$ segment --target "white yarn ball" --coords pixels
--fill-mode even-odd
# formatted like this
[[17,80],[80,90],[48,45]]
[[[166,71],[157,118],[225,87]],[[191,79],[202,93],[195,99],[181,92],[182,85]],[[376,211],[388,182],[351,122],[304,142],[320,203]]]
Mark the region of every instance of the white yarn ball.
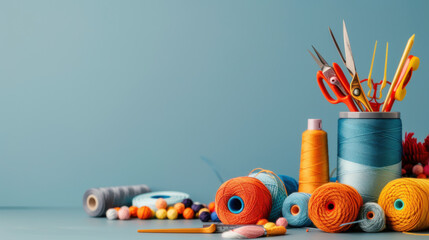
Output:
[[110,220],[114,220],[118,218],[118,214],[116,210],[113,208],[109,209],[106,212],[106,218]]

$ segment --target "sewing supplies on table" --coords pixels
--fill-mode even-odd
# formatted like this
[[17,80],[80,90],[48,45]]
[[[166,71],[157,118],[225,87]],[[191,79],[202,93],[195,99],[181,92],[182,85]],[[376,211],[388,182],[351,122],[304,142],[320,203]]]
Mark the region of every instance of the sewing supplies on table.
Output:
[[299,178],[299,192],[312,193],[315,189],[324,184],[329,182],[329,161],[328,152],[327,133],[321,129],[321,119],[308,119],[308,126],[307,130],[303,132],[302,137],[301,154]]
[[283,203],[282,214],[287,220],[290,226],[295,227],[307,227],[313,225],[308,215],[308,203],[310,199],[311,195],[306,193],[295,192],[288,196]]
[[100,217],[105,215],[106,211],[110,208],[124,206],[122,205],[130,206],[133,197],[140,194],[149,192],[150,190],[147,185],[134,185],[132,186],[106,187],[102,188],[93,188],[89,189],[84,193],[83,198],[83,207],[85,211],[89,216],[94,217]]
[[408,232],[429,229],[429,179],[401,178],[400,179],[396,179],[388,183],[381,192],[378,203],[383,209],[386,215],[387,227],[395,231]]
[[[386,55],[383,80],[378,83],[374,82],[372,78],[372,69],[374,61],[377,43],[375,45],[370,69],[368,79],[360,80],[356,68],[345,23],[343,20],[343,35],[345,54],[345,58],[330,28],[329,31],[336,48],[343,62],[352,78],[350,85],[339,66],[334,62],[331,67],[328,63],[314,47],[313,48],[318,58],[317,58],[309,51],[312,57],[320,68],[316,76],[317,82],[325,98],[332,104],[344,103],[351,112],[365,111],[368,112],[378,112],[382,105],[382,112],[390,112],[394,101],[402,101],[406,94],[406,87],[410,80],[413,72],[418,69],[419,63],[419,58],[409,54],[414,41],[415,34],[410,38],[406,46],[392,82],[386,81],[387,68],[388,42],[386,45]],[[382,91],[386,86],[387,83],[391,84],[384,102],[377,101],[382,98]],[[369,89],[366,96],[361,84],[366,81]],[[325,86],[325,82],[335,95],[335,98],[332,97]],[[379,95],[377,98],[377,89],[380,85]],[[371,96],[371,90],[374,90],[373,94]]]
[[402,146],[401,141],[402,125],[399,113],[391,112],[387,113],[383,112],[341,112],[338,122],[338,156],[337,160],[338,178],[339,182],[352,186],[360,193],[365,203],[371,201],[376,202],[379,194],[384,186],[389,182],[401,176],[401,160]]

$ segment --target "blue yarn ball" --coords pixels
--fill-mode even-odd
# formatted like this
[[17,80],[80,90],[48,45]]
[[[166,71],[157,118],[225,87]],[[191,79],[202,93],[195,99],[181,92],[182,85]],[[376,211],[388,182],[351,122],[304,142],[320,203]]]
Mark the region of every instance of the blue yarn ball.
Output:
[[192,209],[195,213],[199,212],[199,210],[203,208],[203,205],[202,204],[194,203],[194,205],[193,203],[191,207]]
[[289,195],[293,193],[298,191],[298,182],[293,178],[289,176],[283,175],[278,175],[282,180],[283,181],[287,191],[288,196]]
[[280,180],[275,176],[271,174],[264,172],[260,172],[258,173],[253,173],[249,175],[249,177],[253,177],[259,179],[267,188],[271,194],[272,200],[272,206],[270,214],[268,218],[269,221],[275,222],[278,218],[282,216],[282,207],[284,200],[287,196],[285,188],[282,181]]
[[193,203],[193,201],[189,198],[187,198],[182,201],[182,202],[185,206],[185,208],[191,207]]
[[217,215],[216,212],[212,212],[211,215],[211,220],[214,222],[220,222],[220,220]]
[[307,193],[295,192],[288,196],[284,202],[282,211],[283,215],[287,220],[290,226],[295,227],[307,227],[313,225],[308,215],[308,203],[310,199],[311,195]]
[[203,211],[205,212],[201,212],[199,217],[202,222],[209,222],[211,219],[211,214],[209,212]]
[[330,182],[336,182],[337,181],[337,177],[331,177],[330,180]]

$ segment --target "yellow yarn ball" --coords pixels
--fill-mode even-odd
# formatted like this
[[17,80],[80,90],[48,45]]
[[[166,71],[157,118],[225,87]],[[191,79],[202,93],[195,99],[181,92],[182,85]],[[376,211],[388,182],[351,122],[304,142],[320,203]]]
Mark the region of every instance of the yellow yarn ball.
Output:
[[176,209],[172,208],[173,209],[169,209],[167,212],[167,218],[171,220],[177,219],[178,217],[178,213]]
[[267,229],[271,228],[276,226],[276,224],[272,222],[267,222],[269,223],[264,224],[264,228]]
[[156,217],[159,219],[165,219],[167,217],[167,213],[166,209],[160,209],[156,211]]

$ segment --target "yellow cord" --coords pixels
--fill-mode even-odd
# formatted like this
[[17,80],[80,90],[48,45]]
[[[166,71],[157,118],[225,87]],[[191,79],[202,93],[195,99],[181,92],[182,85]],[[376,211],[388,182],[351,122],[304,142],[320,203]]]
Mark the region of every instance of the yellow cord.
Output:
[[387,67],[388,51],[388,41],[386,44],[386,54],[385,61],[384,76],[382,84],[380,89],[380,93],[378,98],[376,99],[381,99],[382,97],[382,91],[385,87],[387,82]]
[[372,80],[371,78],[373,66],[376,50],[377,44],[377,40],[375,43],[372,59],[369,75],[367,81],[367,85],[368,83],[369,90],[367,94],[368,97],[371,98],[372,98],[371,93],[373,87],[372,84]]

